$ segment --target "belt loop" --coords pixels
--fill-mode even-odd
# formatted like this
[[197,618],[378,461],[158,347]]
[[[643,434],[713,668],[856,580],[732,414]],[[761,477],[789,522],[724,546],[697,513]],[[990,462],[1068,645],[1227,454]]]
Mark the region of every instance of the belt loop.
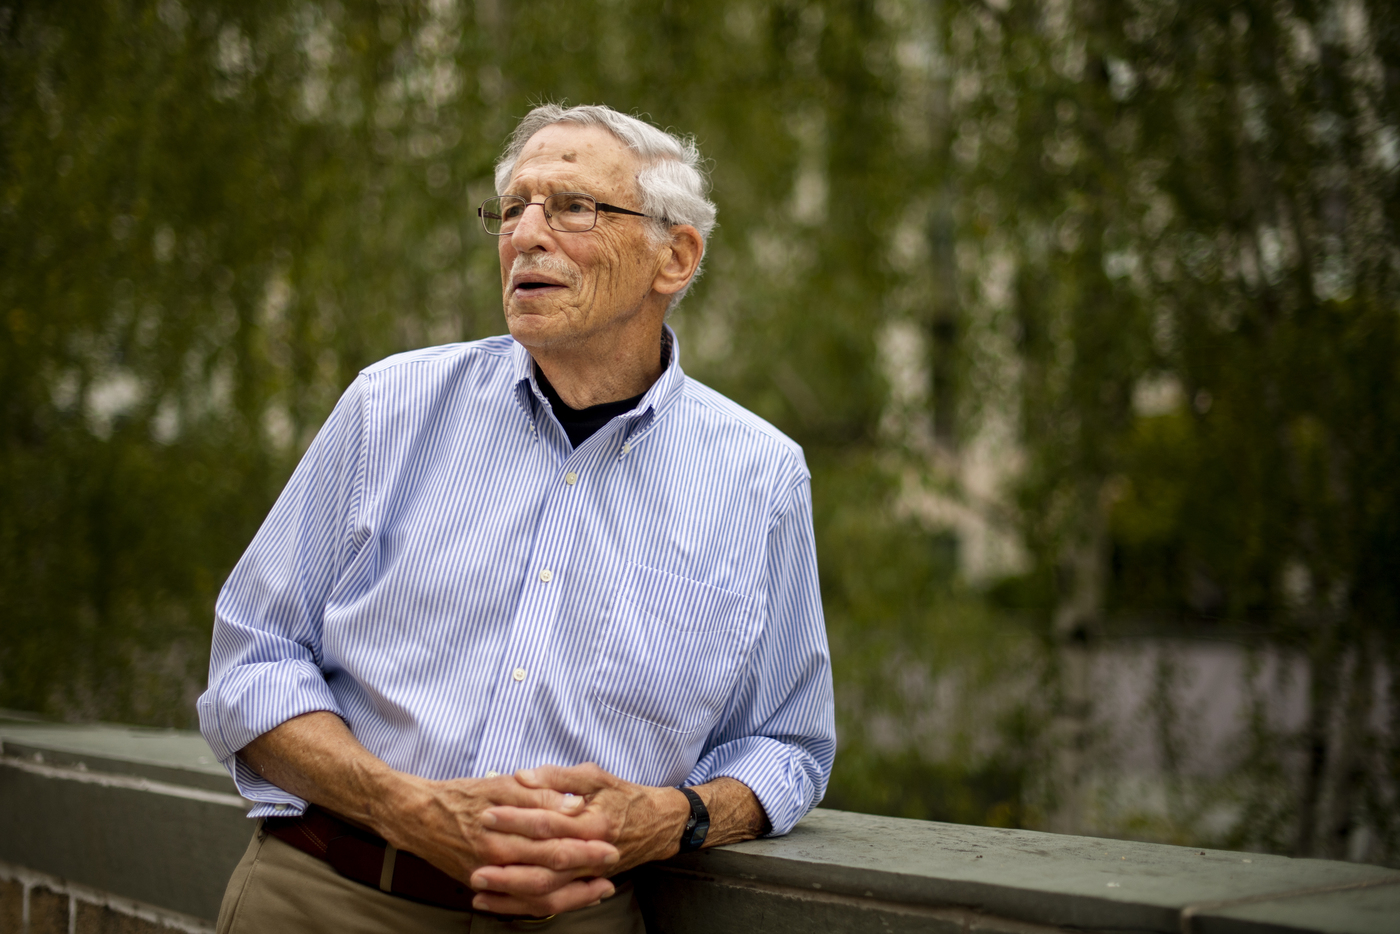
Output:
[[386,842],[382,867],[379,883],[379,890],[388,893],[392,893],[392,885],[397,853],[398,851],[393,845]]

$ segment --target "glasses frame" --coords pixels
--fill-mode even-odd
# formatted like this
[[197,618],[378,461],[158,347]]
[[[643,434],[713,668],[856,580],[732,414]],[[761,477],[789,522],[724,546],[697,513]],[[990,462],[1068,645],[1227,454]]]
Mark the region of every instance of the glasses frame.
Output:
[[[511,236],[515,230],[492,232],[487,225],[485,209],[487,202],[511,199],[521,202],[525,208],[534,205],[540,205],[547,225],[553,231],[567,233],[579,233],[588,232],[596,228],[598,213],[602,212],[655,219],[653,215],[649,215],[602,202],[587,193],[570,191],[553,193],[541,201],[530,201],[515,195],[500,195],[487,198],[478,206],[478,216],[486,233],[493,236]],[[553,197],[570,196],[590,199],[594,204],[594,221],[590,227],[582,229],[571,229],[555,227],[551,222],[552,215],[544,209],[544,203]]]

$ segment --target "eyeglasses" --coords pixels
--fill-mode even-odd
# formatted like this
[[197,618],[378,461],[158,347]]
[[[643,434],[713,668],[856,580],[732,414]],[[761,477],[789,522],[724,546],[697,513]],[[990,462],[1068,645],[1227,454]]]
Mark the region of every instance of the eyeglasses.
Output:
[[487,234],[502,236],[512,234],[529,206],[540,204],[549,228],[562,232],[585,232],[595,228],[599,211],[641,217],[652,217],[642,213],[599,202],[591,196],[576,192],[561,192],[550,195],[542,202],[532,202],[516,196],[499,196],[486,199],[477,210]]

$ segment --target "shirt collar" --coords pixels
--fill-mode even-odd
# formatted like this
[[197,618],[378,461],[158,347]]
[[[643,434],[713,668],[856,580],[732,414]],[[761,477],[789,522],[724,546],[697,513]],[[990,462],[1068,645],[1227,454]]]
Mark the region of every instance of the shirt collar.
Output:
[[[685,376],[679,362],[679,341],[669,325],[663,325],[663,348],[669,343],[669,358],[661,375],[647,391],[634,409],[617,417],[629,423],[649,425],[675,403],[684,387]],[[532,417],[538,406],[545,404],[545,397],[536,380],[532,357],[522,344],[512,341],[512,354],[513,384],[516,388],[518,399]]]

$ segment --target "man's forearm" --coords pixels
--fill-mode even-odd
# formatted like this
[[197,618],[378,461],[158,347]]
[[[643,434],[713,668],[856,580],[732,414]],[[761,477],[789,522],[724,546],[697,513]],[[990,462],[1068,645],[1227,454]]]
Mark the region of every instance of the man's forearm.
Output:
[[[703,846],[707,848],[752,839],[767,831],[770,825],[763,807],[749,787],[742,782],[729,777],[721,777],[693,788],[704,804],[709,815],[709,827]],[[654,860],[669,858],[679,853],[681,840],[689,815],[689,802],[681,792],[672,788],[646,788],[644,793],[657,800],[651,811],[654,816],[654,827],[647,836],[634,842],[623,839],[612,839],[619,847],[623,856],[617,871]]]
[[301,715],[283,723],[251,742],[237,754],[243,761],[269,782],[291,793],[374,829],[382,835],[393,802],[408,792],[409,777],[392,769],[362,746],[339,717],[325,710]]
[[[756,838],[772,829],[765,810],[752,790],[742,782],[730,777],[721,777],[694,788],[705,803],[710,816],[710,825],[704,847],[728,844]],[[678,842],[681,828],[677,828]]]

